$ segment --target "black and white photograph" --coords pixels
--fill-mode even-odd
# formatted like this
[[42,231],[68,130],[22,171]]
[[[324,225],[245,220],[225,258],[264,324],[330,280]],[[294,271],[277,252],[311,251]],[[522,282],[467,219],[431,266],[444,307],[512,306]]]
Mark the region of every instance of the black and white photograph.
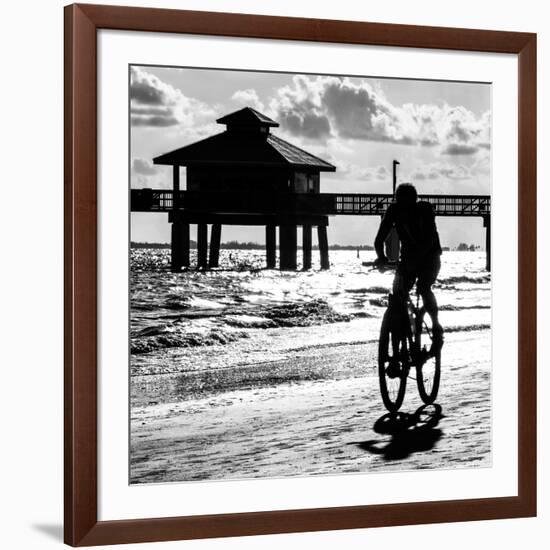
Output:
[[491,265],[491,83],[380,78],[368,75],[301,74],[188,67],[133,65],[129,66],[129,300],[130,484],[142,484],[491,467],[492,462]]

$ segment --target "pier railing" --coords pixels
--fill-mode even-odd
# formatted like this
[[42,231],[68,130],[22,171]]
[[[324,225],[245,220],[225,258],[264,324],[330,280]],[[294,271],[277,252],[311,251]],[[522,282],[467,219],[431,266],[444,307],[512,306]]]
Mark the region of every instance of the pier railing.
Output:
[[[275,194],[269,193],[216,193],[180,191],[177,196],[177,208],[195,212],[222,213],[254,213],[263,214],[272,213],[326,215],[383,215],[393,200],[392,194],[334,193],[307,194],[284,193]],[[477,216],[486,217],[490,215],[491,201],[488,195],[430,195],[420,195],[420,199],[431,203],[437,216]],[[169,212],[174,210],[174,191],[154,189],[133,189],[131,193],[131,212]]]

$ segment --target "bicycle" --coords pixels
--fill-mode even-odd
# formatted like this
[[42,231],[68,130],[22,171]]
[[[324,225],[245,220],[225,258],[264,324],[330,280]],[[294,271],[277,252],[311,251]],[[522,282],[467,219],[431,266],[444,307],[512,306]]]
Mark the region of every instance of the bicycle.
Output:
[[[407,381],[411,369],[415,367],[417,387],[422,401],[427,405],[433,404],[438,394],[441,375],[441,348],[437,349],[435,353],[431,351],[433,339],[433,321],[424,306],[420,307],[420,295],[416,290],[416,304],[411,300],[409,292],[403,300],[389,292],[388,305],[382,320],[378,349],[378,371],[381,395],[384,405],[391,414],[397,412],[403,403]],[[373,265],[376,270],[381,268],[373,262],[364,262],[363,265]],[[388,268],[395,268],[395,264],[391,264]]]

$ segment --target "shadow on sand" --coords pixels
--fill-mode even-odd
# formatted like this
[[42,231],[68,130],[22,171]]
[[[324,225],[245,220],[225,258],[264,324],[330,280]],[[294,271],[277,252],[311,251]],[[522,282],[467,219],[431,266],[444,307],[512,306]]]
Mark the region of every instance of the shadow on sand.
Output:
[[402,412],[385,414],[375,422],[373,429],[377,434],[389,435],[390,439],[371,440],[351,443],[368,452],[374,454],[381,455],[384,460],[397,460],[407,458],[412,454],[431,450],[443,435],[443,431],[437,427],[441,418],[443,418],[441,405],[435,404],[430,406],[424,405],[411,414]]

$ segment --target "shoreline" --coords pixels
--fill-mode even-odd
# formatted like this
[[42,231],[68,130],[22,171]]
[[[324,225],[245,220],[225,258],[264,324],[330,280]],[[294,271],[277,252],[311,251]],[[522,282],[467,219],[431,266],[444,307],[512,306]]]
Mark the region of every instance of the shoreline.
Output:
[[[377,434],[377,426],[385,412],[378,391],[375,343],[328,345],[320,356],[309,350],[281,360],[216,370],[209,374],[219,377],[204,384],[210,391],[200,389],[201,373],[142,376],[148,381],[140,389],[149,402],[133,394],[140,382],[134,377],[132,381],[131,444],[131,483],[249,478],[368,471],[479,466],[489,464],[491,439],[490,338],[488,329],[463,333],[452,333],[447,337],[444,349],[441,387],[438,402],[442,410],[420,425],[390,434]],[[403,408],[409,421],[421,404],[414,381],[410,379]]]

